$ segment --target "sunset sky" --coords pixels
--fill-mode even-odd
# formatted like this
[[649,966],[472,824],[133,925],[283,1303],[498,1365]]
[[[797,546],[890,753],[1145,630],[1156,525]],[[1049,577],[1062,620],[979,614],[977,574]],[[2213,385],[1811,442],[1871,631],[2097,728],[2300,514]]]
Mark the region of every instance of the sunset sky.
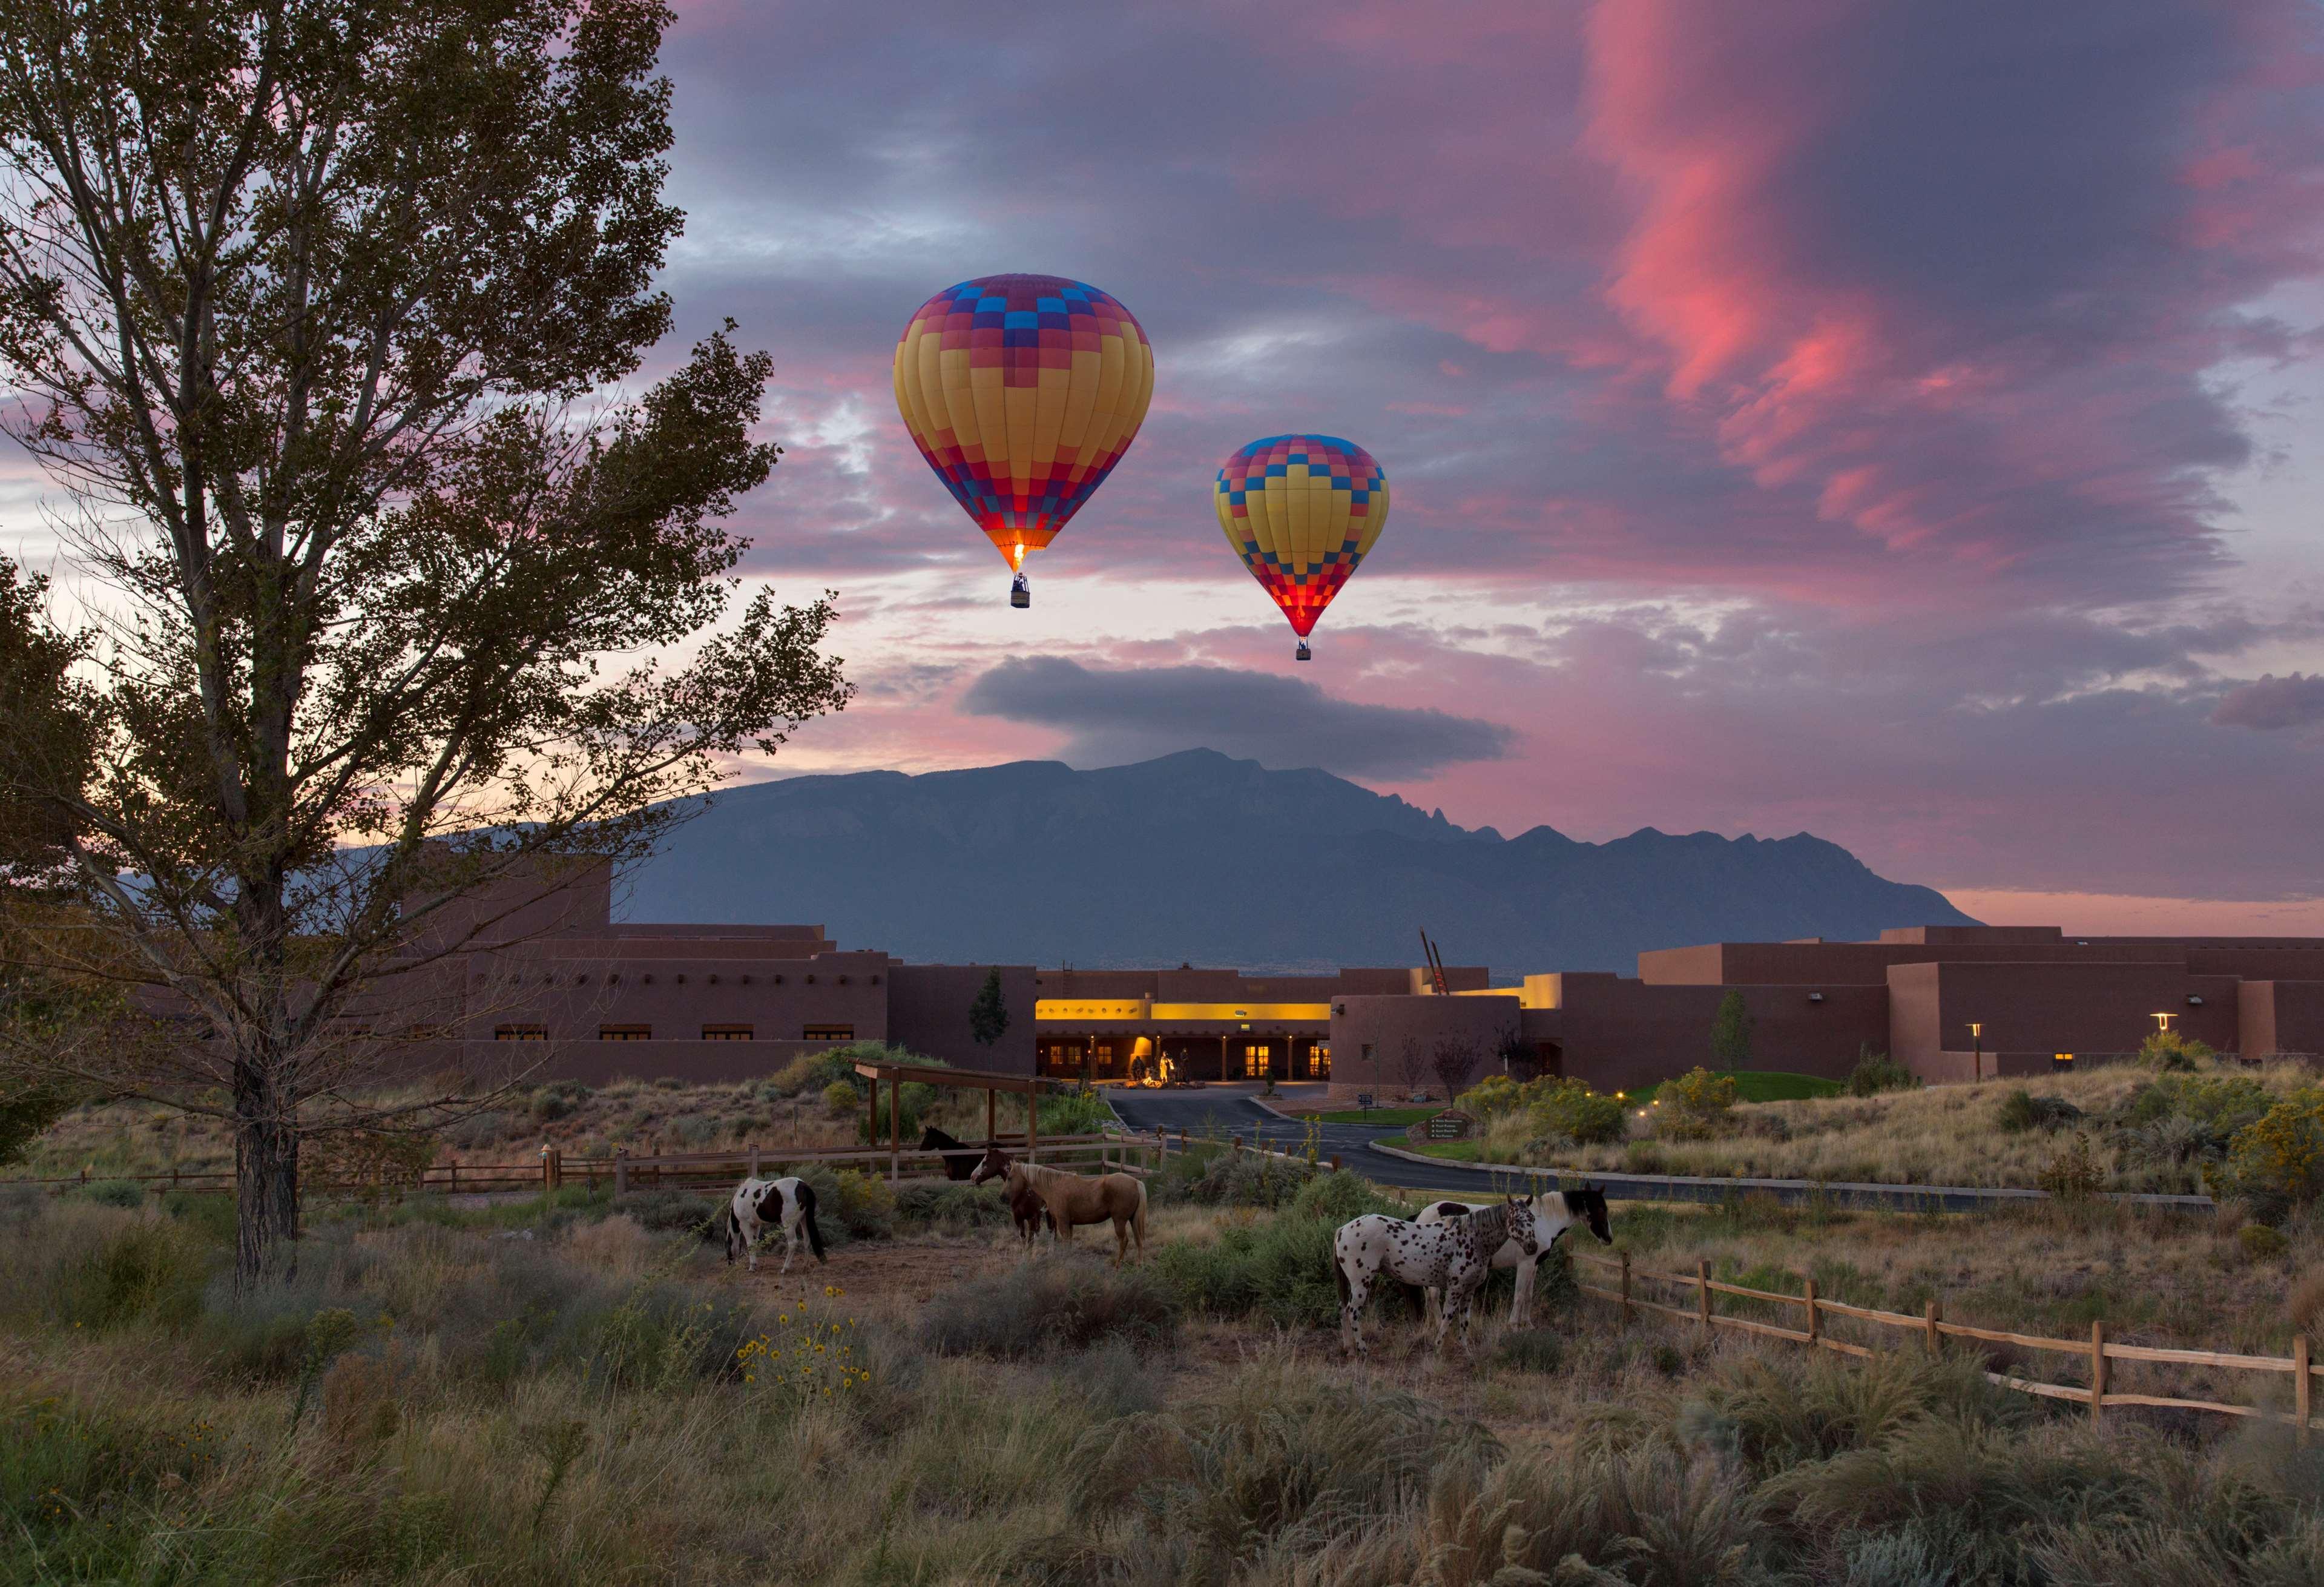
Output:
[[[745,502],[750,576],[801,596],[835,587],[856,702],[752,773],[955,767],[1038,756],[1101,766],[1201,744],[1282,768],[1317,764],[1464,823],[1602,839],[1643,827],[1830,837],[1886,875],[1941,887],[1972,914],[2096,930],[2324,930],[2324,11],[2308,0],[1945,0],[1416,4],[800,6],[685,0],[665,60],[677,88],[672,195],[691,218],[666,272],[684,344],[730,314],[777,362],[765,431],[788,448],[773,481]],[[893,408],[889,360],[904,321],[937,288],[1016,270],[1100,285],[1139,317],[1157,353],[1153,411],[1114,476],[1034,568],[1035,606],[1009,610],[1006,567],[922,463]],[[1380,547],[1317,629],[1313,664],[1219,534],[1208,497],[1220,460],[1242,441],[1290,429],[1347,436],[1386,466],[1395,506]],[[30,478],[15,468],[3,511],[31,556]]]

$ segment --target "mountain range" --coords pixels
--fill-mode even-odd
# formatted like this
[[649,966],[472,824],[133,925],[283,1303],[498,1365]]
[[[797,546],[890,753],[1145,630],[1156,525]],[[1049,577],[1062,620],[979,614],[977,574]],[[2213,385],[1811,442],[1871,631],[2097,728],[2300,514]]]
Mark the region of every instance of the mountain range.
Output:
[[909,960],[1120,967],[1192,964],[1282,973],[1417,962],[1424,927],[1451,964],[1489,964],[1500,983],[1545,969],[1633,972],[1639,950],[1711,941],[1868,937],[1891,926],[1974,923],[1932,889],[1884,880],[1840,846],[1805,834],[1775,840],[1642,830],[1602,844],[1574,841],[1544,825],[1509,839],[1489,827],[1473,830],[1318,770],[1278,770],[1201,749],[1089,771],[1042,761],[918,775],[887,772],[804,776],[724,790],[624,881],[623,918],[669,922],[820,922],[842,946],[881,948]]

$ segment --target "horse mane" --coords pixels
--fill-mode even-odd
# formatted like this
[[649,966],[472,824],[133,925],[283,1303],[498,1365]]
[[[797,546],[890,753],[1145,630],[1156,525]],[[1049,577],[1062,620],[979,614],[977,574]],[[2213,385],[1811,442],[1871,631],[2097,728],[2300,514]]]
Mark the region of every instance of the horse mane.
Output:
[[947,1133],[931,1125],[924,1127],[923,1149],[932,1146],[936,1149],[950,1149],[962,1147],[963,1143]]
[[1479,1249],[1489,1253],[1497,1250],[1508,1237],[1510,1220],[1509,1204],[1503,1201],[1468,1214],[1471,1229],[1476,1239]]

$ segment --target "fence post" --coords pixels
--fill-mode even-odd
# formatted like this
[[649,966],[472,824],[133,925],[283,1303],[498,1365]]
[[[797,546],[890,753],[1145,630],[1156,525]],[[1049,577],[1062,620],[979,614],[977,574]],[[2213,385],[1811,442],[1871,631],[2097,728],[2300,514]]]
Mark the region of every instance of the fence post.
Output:
[[1698,1258],[1697,1269],[1699,1312],[1703,1337],[1707,1344],[1712,1333],[1711,1295],[1707,1259]]
[[1633,1318],[1633,1308],[1631,1303],[1631,1261],[1629,1253],[1625,1250],[1620,1253],[1620,1296],[1623,1321],[1627,1325]]
[[1817,1344],[1819,1336],[1819,1322],[1817,1288],[1815,1281],[1812,1276],[1806,1278],[1804,1291],[1807,1320],[1806,1324],[1807,1342],[1812,1348]]
[[2297,1444],[2306,1448],[2310,1439],[2311,1379],[2309,1340],[2304,1333],[2294,1336],[2292,1345],[2295,1381],[2295,1412],[2297,1419]]
[[1332,1170],[1336,1173],[1342,1170],[1342,1159],[1340,1154],[1333,1154],[1330,1159]]
[[2101,1421],[2103,1402],[2107,1386],[2107,1363],[2104,1350],[2104,1328],[2102,1321],[2094,1320],[2091,1325],[2091,1415],[2094,1425]]
[[1941,1353],[1941,1335],[1939,1324],[1941,1316],[1939,1301],[1933,1296],[1925,1303],[1924,1313],[1927,1350],[1932,1357]]
[[625,1157],[616,1156],[613,1166],[614,1194],[618,1196],[627,1194],[629,1188],[628,1176],[628,1161]]

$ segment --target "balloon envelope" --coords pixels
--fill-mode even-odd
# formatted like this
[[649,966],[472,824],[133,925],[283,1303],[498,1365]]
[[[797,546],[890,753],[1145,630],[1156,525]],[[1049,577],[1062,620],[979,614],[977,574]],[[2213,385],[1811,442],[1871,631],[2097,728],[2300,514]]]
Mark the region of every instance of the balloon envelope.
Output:
[[896,348],[893,371],[897,406],[922,454],[958,502],[1016,569],[1028,552],[1045,547],[1085,503],[1123,455],[1147,413],[1153,386],[1153,355],[1142,328],[1117,299],[1087,284],[1053,276],[1013,274],[979,278],[936,293],[912,316]]
[[1257,439],[1231,455],[1216,477],[1214,501],[1220,525],[1247,567],[1303,638],[1378,540],[1386,521],[1390,498],[1384,473],[1368,451],[1344,439],[1324,436],[1286,435]]

